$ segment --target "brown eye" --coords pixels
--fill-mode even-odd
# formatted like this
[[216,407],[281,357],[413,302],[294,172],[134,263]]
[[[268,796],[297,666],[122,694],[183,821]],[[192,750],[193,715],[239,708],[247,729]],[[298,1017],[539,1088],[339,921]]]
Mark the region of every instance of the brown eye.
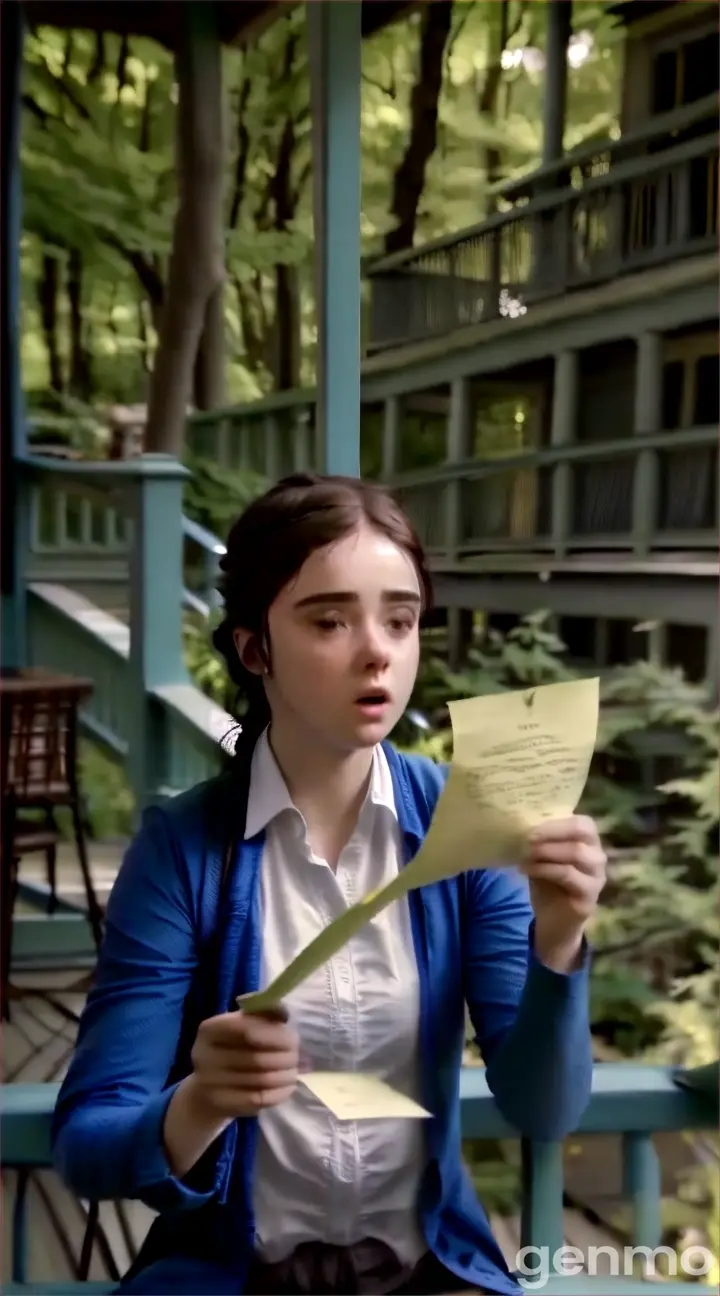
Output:
[[407,616],[390,618],[390,626],[393,631],[397,633],[409,632],[413,628],[414,622],[414,618]]

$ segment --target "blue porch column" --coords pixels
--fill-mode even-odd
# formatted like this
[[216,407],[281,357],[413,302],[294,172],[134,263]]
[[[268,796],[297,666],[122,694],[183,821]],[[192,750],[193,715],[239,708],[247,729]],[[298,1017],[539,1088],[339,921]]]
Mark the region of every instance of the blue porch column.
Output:
[[361,161],[360,124],[361,88],[361,0],[323,3],[318,1],[307,4],[313,131],[314,232],[316,265],[316,306],[318,323],[316,449],[318,465],[326,472],[358,476],[360,469],[360,254]]
[[0,555],[2,605],[1,610],[2,666],[21,666],[25,660],[25,593],[23,571],[27,518],[27,496],[15,461],[26,449],[25,419],[20,360],[20,283],[21,189],[20,158],[21,82],[23,50],[23,11],[20,3],[2,5],[1,61],[2,135],[0,170],[2,179],[0,232],[1,264],[2,324],[0,335],[2,350],[2,367],[0,433],[1,460],[0,465],[1,516]]
[[159,706],[153,692],[163,686],[187,683],[188,677],[183,658],[183,575],[182,492],[187,469],[170,455],[146,453],[133,462],[132,548],[130,558],[130,648],[128,705],[130,720],[128,772],[138,818],[146,806],[155,801],[168,776],[170,745],[167,710]]

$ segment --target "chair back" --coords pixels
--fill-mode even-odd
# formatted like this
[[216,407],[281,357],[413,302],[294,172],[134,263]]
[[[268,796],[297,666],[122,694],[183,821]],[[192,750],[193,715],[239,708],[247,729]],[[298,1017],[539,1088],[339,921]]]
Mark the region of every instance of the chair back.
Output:
[[48,677],[18,681],[22,685],[0,693],[0,791],[3,800],[10,795],[17,805],[63,801],[76,786],[78,717],[80,703],[92,690],[92,685],[84,680],[55,679]]

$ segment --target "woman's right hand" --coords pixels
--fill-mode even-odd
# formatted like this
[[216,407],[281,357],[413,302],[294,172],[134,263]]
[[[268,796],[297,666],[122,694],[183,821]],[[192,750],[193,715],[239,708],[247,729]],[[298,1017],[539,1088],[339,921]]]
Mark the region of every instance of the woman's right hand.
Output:
[[297,1083],[299,1068],[299,1042],[297,1034],[280,1014],[245,1014],[241,1011],[232,1011],[206,1020],[200,1025],[192,1052],[193,1074],[191,1084],[194,1098],[200,1107],[222,1120],[255,1116],[265,1108],[275,1106],[292,1096]]
[[299,1052],[297,1035],[280,1015],[252,1015],[234,1011],[205,1020],[200,1026],[191,1052],[193,1071],[180,1082],[171,1099],[166,1112],[163,1129],[164,1144],[171,1168],[178,1177],[184,1177],[215,1140],[237,1118],[257,1116],[262,1109],[278,1105],[293,1094],[298,1078]]

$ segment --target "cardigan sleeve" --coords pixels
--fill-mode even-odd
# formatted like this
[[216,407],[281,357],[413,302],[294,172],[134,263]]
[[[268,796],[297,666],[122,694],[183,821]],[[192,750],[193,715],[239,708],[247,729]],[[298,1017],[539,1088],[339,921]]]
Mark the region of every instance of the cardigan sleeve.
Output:
[[465,996],[476,1037],[486,1065],[488,1084],[503,1115],[522,1135],[540,1140],[559,1140],[576,1128],[591,1095],[593,1061],[589,1014],[589,977],[591,957],[585,942],[579,967],[565,975],[550,969],[537,958],[534,945],[534,921],[526,878],[512,869],[485,869],[466,874],[464,964]]
[[[82,1014],[76,1049],[56,1106],[52,1132],[54,1166],[76,1196],[91,1200],[139,1198],[155,1210],[202,1205],[216,1193],[220,1179],[219,1156],[205,1157],[184,1182],[173,1176],[164,1150],[163,1129],[165,1114],[176,1087],[168,1082],[179,1043],[185,1003],[198,962],[191,884],[183,856],[163,809],[147,810],[141,828],[126,853],[108,904],[104,939],[98,961],[94,985]],[[202,1191],[189,1185],[202,1178]]]

